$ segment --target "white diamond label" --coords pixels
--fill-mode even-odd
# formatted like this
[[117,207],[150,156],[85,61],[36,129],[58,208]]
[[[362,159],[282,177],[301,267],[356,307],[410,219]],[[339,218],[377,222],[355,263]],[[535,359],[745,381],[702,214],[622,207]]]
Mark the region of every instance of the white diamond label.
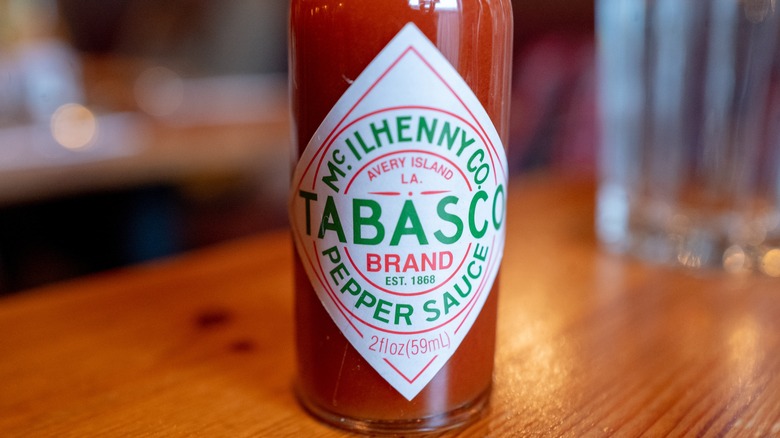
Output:
[[406,398],[413,400],[455,352],[482,309],[494,283],[503,252],[507,169],[503,145],[488,115],[468,85],[430,41],[412,24],[408,24],[375,58],[338,101],[306,147],[295,169],[290,199],[290,219],[297,251],[320,301],[345,336],[373,368]]

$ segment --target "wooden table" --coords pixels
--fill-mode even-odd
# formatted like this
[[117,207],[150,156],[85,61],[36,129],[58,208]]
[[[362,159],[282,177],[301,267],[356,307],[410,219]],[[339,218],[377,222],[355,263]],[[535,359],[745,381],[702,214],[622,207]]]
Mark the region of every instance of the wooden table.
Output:
[[[766,277],[699,273],[645,265],[599,252],[593,233],[593,185],[561,177],[529,176],[511,182],[508,243],[501,283],[499,334],[494,391],[487,416],[460,432],[464,436],[599,436],[722,435],[767,436],[780,434],[780,280]],[[294,374],[294,353],[292,345],[291,250],[287,232],[282,231],[237,241],[169,260],[103,274],[0,299],[0,436],[342,436],[340,432],[309,418],[296,403],[290,387]]]

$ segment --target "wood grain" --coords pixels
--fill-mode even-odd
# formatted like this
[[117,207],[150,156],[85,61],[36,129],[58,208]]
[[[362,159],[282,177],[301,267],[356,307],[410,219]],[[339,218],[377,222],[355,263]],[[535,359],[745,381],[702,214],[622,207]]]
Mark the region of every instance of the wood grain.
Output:
[[[488,412],[477,422],[448,436],[772,436],[780,433],[780,279],[687,271],[651,266],[600,252],[593,234],[593,185],[548,174],[514,180],[510,188],[508,245],[501,280],[498,353],[496,359],[495,386]],[[0,436],[344,436],[308,417],[297,405],[291,390],[294,371],[292,340],[291,245],[284,231],[232,242],[170,260],[114,271],[0,299]]]

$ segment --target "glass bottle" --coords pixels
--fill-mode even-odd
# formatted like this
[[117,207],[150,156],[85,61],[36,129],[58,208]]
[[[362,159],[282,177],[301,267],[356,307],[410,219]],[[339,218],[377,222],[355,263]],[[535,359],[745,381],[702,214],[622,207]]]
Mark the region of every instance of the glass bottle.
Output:
[[[492,379],[498,288],[497,273],[502,251],[506,169],[503,145],[507,144],[510,91],[512,16],[510,0],[295,0],[291,1],[290,53],[290,81],[296,173],[291,191],[291,223],[296,244],[295,275],[295,308],[298,361],[297,394],[304,407],[318,418],[338,427],[365,432],[396,432],[441,430],[464,424],[480,414],[488,402]],[[410,94],[408,106],[388,103],[387,108],[356,115],[383,85],[395,75],[403,76],[405,61],[430,73],[426,78],[411,76],[383,92],[398,100],[408,84],[431,80]],[[423,387],[402,394],[404,382],[396,383],[377,370],[387,364],[399,367],[418,353],[420,361],[439,368]],[[340,204],[349,177],[358,185],[373,184],[384,176],[400,189]],[[440,74],[433,59],[426,57],[420,34],[443,56],[470,91],[458,89],[459,79]],[[343,180],[342,186],[310,191],[301,174],[319,165],[322,171],[312,185]],[[388,55],[395,41],[408,37],[419,58]],[[455,237],[484,235],[486,231],[495,235],[490,246],[481,241],[469,242],[468,250],[456,251]],[[432,110],[419,95],[440,90],[456,105],[439,104]],[[426,320],[436,317],[446,320],[455,323],[467,318],[465,336]],[[465,187],[467,197],[447,196],[447,175]],[[414,317],[429,325],[415,332],[396,333],[386,323],[407,331]],[[422,209],[438,195],[438,217],[430,220]],[[347,175],[346,155],[362,168],[354,175]],[[404,372],[394,369],[407,381],[430,370]],[[364,250],[368,243],[377,243],[384,234],[383,248]],[[330,247],[316,239],[330,236],[337,245]],[[367,353],[383,356],[376,362],[366,361]],[[374,74],[373,82],[357,78]],[[380,52],[390,57],[381,65]],[[436,222],[439,235],[427,224]],[[411,173],[412,162],[420,165]],[[373,311],[360,316],[360,309]],[[442,355],[452,354],[440,364]],[[357,331],[363,338],[354,341]]]

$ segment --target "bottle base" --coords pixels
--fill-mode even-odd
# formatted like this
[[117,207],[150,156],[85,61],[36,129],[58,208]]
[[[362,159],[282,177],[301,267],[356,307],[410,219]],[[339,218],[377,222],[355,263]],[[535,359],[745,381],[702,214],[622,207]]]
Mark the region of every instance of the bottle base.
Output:
[[332,412],[313,403],[309,400],[296,388],[296,396],[302,407],[314,417],[327,424],[347,431],[365,434],[392,435],[404,435],[446,431],[460,427],[470,423],[481,417],[489,401],[491,388],[487,389],[473,400],[450,411],[436,415],[414,419],[394,420],[378,420],[349,417]]

